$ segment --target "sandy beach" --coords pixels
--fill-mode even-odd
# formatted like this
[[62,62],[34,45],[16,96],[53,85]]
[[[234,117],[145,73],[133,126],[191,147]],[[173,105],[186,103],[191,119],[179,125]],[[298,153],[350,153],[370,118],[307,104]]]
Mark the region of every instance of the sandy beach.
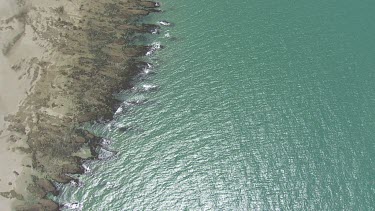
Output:
[[[111,118],[116,102],[112,97],[112,93],[128,87],[131,76],[135,74],[144,63],[136,59],[148,50],[148,46],[130,46],[127,38],[133,33],[147,33],[157,26],[151,25],[136,25],[134,20],[156,10],[157,5],[150,1],[101,1],[93,2],[85,0],[74,1],[64,0],[57,1],[39,0],[26,1],[20,0],[0,0],[0,150],[0,210],[59,210],[59,205],[48,199],[47,194],[59,194],[53,183],[67,183],[74,179],[68,175],[85,172],[82,166],[83,160],[95,158],[95,148],[99,138],[77,128],[82,123],[100,118]],[[81,155],[79,150],[89,143],[91,147],[91,154]]]
[[[16,193],[22,193],[25,187],[23,184],[27,183],[32,170],[25,166],[31,166],[31,156],[18,148],[28,148],[26,143],[22,141],[14,141],[15,136],[12,132],[7,130],[9,123],[5,121],[6,116],[17,113],[19,107],[27,96],[27,93],[31,92],[34,85],[38,78],[38,74],[32,60],[35,57],[42,57],[43,53],[43,49],[32,40],[33,36],[30,27],[26,27],[25,21],[18,17],[25,11],[29,5],[16,4],[15,1],[5,0],[0,0],[0,68],[0,141],[1,145],[0,152],[0,166],[1,170],[0,177],[0,192],[5,193],[0,196],[0,210],[10,210],[12,203],[21,197]],[[10,196],[6,199],[6,193]]]

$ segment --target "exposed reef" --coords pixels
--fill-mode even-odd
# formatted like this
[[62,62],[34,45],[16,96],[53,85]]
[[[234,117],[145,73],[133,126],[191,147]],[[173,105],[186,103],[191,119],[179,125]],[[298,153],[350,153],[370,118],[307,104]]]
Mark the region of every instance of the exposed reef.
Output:
[[[15,210],[59,210],[60,205],[48,199],[48,194],[58,195],[58,191],[52,182],[67,183],[75,179],[68,174],[82,174],[85,170],[82,165],[83,161],[97,157],[96,148],[99,144],[100,139],[86,131],[79,129],[80,124],[99,119],[111,119],[113,115],[116,101],[111,95],[117,91],[131,87],[131,78],[148,64],[138,59],[147,53],[153,46],[137,46],[131,45],[131,37],[136,33],[151,33],[160,27],[150,24],[141,24],[136,20],[152,12],[159,12],[158,8],[159,4],[151,1],[127,0],[100,0],[96,1],[78,0],[73,3],[68,1],[58,1],[50,6],[33,5],[33,0],[23,15],[23,22],[33,30],[33,40],[43,46],[48,52],[48,56],[35,57],[32,64],[38,69],[37,81],[19,108],[17,114],[7,116],[5,120],[10,123],[8,128],[13,142],[26,142],[28,147],[18,148],[31,156],[33,165],[25,166],[31,170],[21,176],[30,178],[25,180],[25,192],[14,190],[0,193],[2,197],[16,198]],[[82,147],[87,145],[91,148],[89,155],[83,155],[80,151]],[[7,53],[12,50],[12,45],[6,49]]]

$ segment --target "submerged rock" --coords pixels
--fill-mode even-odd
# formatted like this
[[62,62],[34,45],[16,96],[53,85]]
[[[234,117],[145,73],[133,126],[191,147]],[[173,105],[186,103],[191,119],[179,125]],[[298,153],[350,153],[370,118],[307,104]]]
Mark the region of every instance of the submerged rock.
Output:
[[39,178],[36,183],[38,186],[46,192],[48,192],[56,196],[59,192],[52,182],[48,180],[43,178]]

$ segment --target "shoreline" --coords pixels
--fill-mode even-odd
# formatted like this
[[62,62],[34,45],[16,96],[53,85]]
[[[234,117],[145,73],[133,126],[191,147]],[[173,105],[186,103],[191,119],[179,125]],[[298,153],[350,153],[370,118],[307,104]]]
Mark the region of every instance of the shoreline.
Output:
[[[13,155],[17,158],[10,166],[9,160],[1,162],[12,175],[12,187],[0,186],[0,203],[11,205],[17,210],[58,210],[61,206],[48,199],[47,194],[57,195],[58,191],[52,182],[66,183],[75,180],[67,174],[84,174],[83,161],[96,158],[95,149],[98,145],[100,138],[77,128],[82,123],[96,120],[100,118],[111,119],[117,102],[111,95],[116,92],[130,87],[130,80],[146,63],[138,59],[149,50],[149,46],[131,46],[129,36],[135,33],[149,33],[158,26],[136,24],[138,19],[152,12],[157,12],[158,3],[150,1],[122,1],[118,0],[93,2],[85,0],[74,2],[64,0],[53,2],[45,0],[34,0],[30,1],[20,1],[11,8],[19,11],[8,19],[2,19],[0,33],[9,35],[10,41],[2,46],[3,54],[6,61],[11,61],[12,55],[17,58],[10,66],[9,73],[17,72],[30,81],[25,93],[18,101],[18,112],[4,112],[2,124],[6,123],[1,136],[2,143],[12,143],[5,154],[10,160]],[[80,153],[82,148],[88,148],[89,154]],[[11,92],[26,90],[16,87]],[[18,83],[25,84],[19,75]],[[13,32],[20,28],[18,34]],[[15,26],[5,26],[10,23]],[[5,96],[3,91],[0,96]],[[11,0],[1,0],[11,2]]]

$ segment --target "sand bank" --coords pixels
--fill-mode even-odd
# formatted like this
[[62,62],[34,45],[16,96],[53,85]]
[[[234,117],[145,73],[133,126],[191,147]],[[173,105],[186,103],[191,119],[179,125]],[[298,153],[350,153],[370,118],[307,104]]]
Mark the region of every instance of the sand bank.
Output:
[[128,87],[130,79],[145,63],[136,59],[148,50],[148,46],[129,46],[129,39],[134,32],[149,32],[157,26],[136,24],[135,20],[156,10],[155,2],[131,0],[100,0],[95,2],[86,0],[71,1],[67,0],[32,0],[28,1],[0,0],[0,45],[1,49],[0,58],[0,136],[1,145],[0,156],[0,210],[9,210],[11,203],[16,210],[56,210],[60,207],[46,197],[48,193],[59,194],[52,182],[69,183],[73,178],[68,174],[83,173],[82,162],[87,155],[80,157],[76,156],[82,146],[90,143],[92,153],[88,157],[95,157],[95,148],[98,138],[77,128],[81,123],[102,118],[111,118],[114,111],[115,100],[111,97],[112,92]]

